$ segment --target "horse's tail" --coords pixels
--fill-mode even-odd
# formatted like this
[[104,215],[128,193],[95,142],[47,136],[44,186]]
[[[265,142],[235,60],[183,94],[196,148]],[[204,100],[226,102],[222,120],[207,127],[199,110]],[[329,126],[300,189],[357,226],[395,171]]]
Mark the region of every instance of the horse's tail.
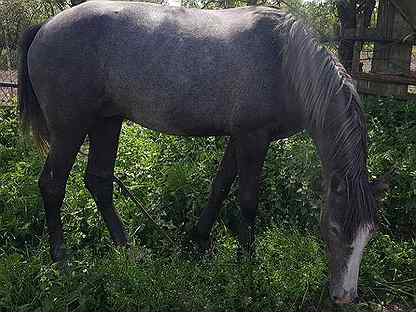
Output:
[[27,60],[28,55],[28,51],[37,33],[42,25],[37,25],[30,28],[23,33],[20,39],[19,48],[19,54],[20,56],[18,72],[18,103],[21,127],[24,134],[31,135],[34,140],[36,145],[40,148],[42,152],[46,153],[49,147],[48,141],[49,135],[46,120],[43,114],[37,98],[34,92],[31,81],[29,76]]

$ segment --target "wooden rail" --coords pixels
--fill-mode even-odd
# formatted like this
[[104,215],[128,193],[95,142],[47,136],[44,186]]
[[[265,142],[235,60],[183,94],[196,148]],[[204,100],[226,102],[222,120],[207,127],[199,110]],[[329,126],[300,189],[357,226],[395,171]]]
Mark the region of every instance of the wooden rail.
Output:
[[391,38],[387,39],[374,28],[372,28],[361,30],[358,34],[356,28],[353,29],[346,29],[338,36],[333,37],[331,36],[328,37],[324,36],[320,38],[320,41],[325,43],[328,42],[337,42],[342,40],[346,40],[364,42],[375,42],[379,43],[388,44],[394,43],[400,45],[416,45],[416,33],[410,33],[409,35],[402,38]]
[[17,88],[18,86],[18,84],[17,83],[5,82],[0,82],[0,88]]
[[363,80],[377,82],[394,84],[403,85],[416,85],[416,77],[400,75],[389,74],[375,73],[367,73],[360,72],[356,73],[352,73],[352,77],[359,80]]
[[[386,95],[380,95],[379,93],[372,89],[367,88],[362,86],[358,86],[358,91],[360,95],[368,95],[382,97],[386,97]],[[397,99],[405,101],[410,101],[408,100],[415,101],[416,101],[416,95],[410,94],[410,93],[407,95],[393,95],[394,98]]]

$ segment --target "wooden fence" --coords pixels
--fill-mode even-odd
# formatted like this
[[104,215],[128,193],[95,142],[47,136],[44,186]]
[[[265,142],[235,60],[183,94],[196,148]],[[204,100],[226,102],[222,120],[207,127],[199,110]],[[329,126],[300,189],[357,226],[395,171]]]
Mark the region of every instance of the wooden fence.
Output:
[[17,80],[16,76],[15,71],[9,71],[11,70],[7,71],[0,71],[0,105],[8,105],[11,103],[11,99],[17,95]]
[[378,5],[376,18],[377,22],[375,27],[366,27],[363,21],[364,15],[356,14],[357,23],[355,29],[345,29],[341,35],[341,40],[349,40],[353,42],[352,76],[357,80],[358,90],[362,93],[384,96],[392,96],[407,99],[416,99],[416,0],[379,0]]

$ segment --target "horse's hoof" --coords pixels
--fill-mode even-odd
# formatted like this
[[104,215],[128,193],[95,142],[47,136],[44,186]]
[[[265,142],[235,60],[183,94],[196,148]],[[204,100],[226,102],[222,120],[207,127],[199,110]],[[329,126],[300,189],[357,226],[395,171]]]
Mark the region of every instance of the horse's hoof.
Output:
[[198,232],[195,226],[187,233],[185,240],[184,248],[187,252],[189,254],[194,258],[199,259],[203,256],[207,254],[211,247],[211,243],[210,239],[207,239],[201,236]]
[[53,262],[56,263],[60,263],[64,261],[66,257],[66,253],[67,253],[63,245],[57,245],[59,246],[52,247],[50,251],[50,254]]
[[236,252],[236,258],[238,262],[249,263],[255,263],[257,258],[256,257],[256,252],[254,248],[254,247],[247,248],[240,245],[239,245]]
[[71,267],[68,261],[71,257],[70,257],[72,254],[71,250],[63,247],[58,248],[60,249],[57,248],[53,254],[51,251],[51,255],[53,263],[53,264],[60,273],[65,274],[66,274],[71,271]]
[[209,239],[198,239],[200,240],[195,240],[195,243],[197,251],[201,254],[205,254],[209,252],[211,248],[211,240]]

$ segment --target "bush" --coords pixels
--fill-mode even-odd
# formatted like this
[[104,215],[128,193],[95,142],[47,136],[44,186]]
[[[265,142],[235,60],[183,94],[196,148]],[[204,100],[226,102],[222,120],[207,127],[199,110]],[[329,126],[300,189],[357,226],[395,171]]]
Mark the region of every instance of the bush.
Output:
[[390,190],[381,206],[380,217],[384,230],[399,237],[408,238],[415,238],[416,220],[416,156],[415,152],[416,140],[416,107],[415,103],[409,102],[399,102],[392,99],[379,99],[371,97],[366,100],[366,107],[369,117],[369,135],[370,139],[369,160],[369,167],[373,177],[380,176],[388,172],[387,178],[390,185]]

